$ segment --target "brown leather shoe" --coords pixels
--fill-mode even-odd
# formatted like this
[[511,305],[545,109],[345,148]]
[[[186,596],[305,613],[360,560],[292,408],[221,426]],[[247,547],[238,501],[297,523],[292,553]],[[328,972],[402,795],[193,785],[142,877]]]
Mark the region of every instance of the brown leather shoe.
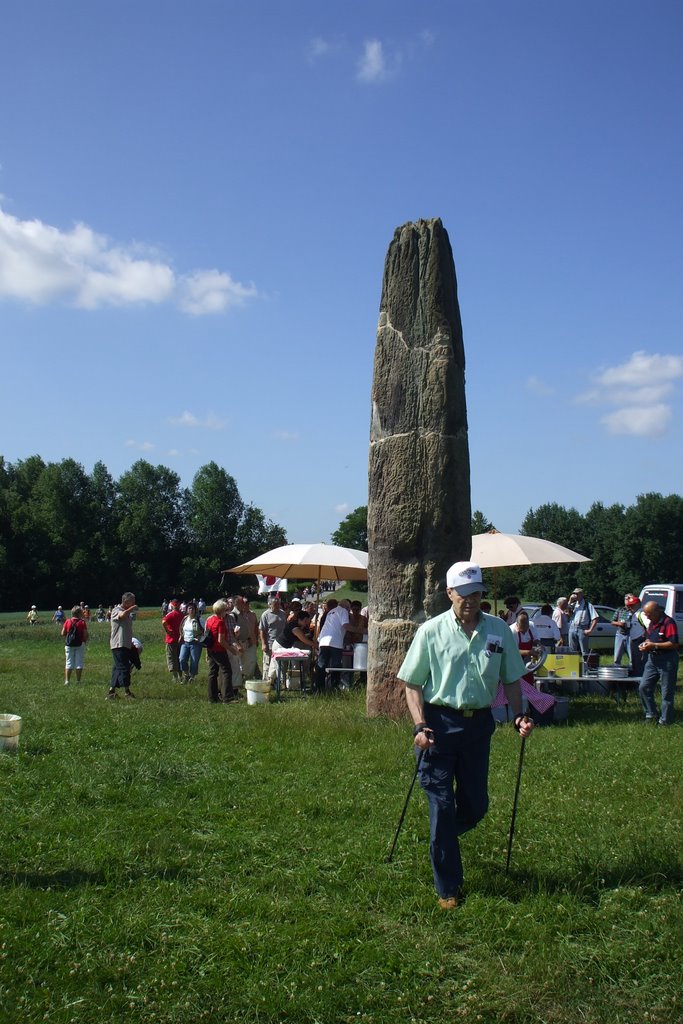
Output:
[[458,897],[449,897],[447,898],[438,898],[438,904],[441,909],[448,910],[457,909],[459,905],[459,901]]

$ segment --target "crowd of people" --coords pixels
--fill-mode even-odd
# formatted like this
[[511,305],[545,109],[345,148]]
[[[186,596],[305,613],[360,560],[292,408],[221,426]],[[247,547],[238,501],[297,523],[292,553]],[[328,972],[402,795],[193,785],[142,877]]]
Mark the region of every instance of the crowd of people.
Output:
[[[184,684],[192,683],[199,674],[202,650],[205,650],[208,673],[208,700],[213,703],[229,703],[239,698],[246,682],[260,680],[274,685],[280,658],[296,657],[298,664],[305,660],[312,676],[313,689],[319,693],[348,685],[351,669],[343,664],[344,654],[351,652],[355,643],[363,643],[367,638],[367,611],[360,602],[327,597],[320,607],[306,589],[287,602],[279,592],[271,593],[266,610],[257,618],[246,595],[239,594],[216,601],[204,622],[201,616],[206,607],[202,600],[183,602],[173,598],[162,603],[162,615],[167,669],[174,681]],[[257,653],[260,639],[263,665],[258,666]]]
[[[350,685],[353,645],[368,642],[368,609],[359,602],[327,596],[319,606],[308,587],[287,602],[279,592],[272,593],[260,618],[252,611],[249,598],[242,594],[216,601],[209,610],[203,598],[187,600],[164,599],[161,608],[167,670],[175,682],[189,685],[198,679],[203,651],[208,671],[208,700],[213,703],[229,703],[239,698],[246,681],[261,680],[274,684],[280,658],[293,658],[308,665],[313,689],[318,693]],[[678,636],[676,624],[654,600],[642,607],[638,596],[629,592],[613,615],[615,634],[613,662],[619,666],[626,657],[630,675],[639,679],[639,692],[646,720],[668,725],[673,719],[673,703],[678,663]],[[555,653],[579,653],[586,659],[599,615],[580,587],[566,597],[558,597],[554,607],[544,602],[531,618],[517,595],[505,597],[499,617],[509,626],[519,651],[526,660],[539,644]],[[121,689],[130,698],[130,668],[138,662],[141,645],[131,634],[137,606],[133,595],[127,592],[118,606],[97,606],[95,620],[110,623],[110,642],[114,663],[108,698],[113,700]],[[81,682],[92,611],[83,600],[67,614],[60,604],[51,616],[65,642],[64,683]],[[40,622],[35,604],[26,615],[29,625]],[[653,696],[658,684],[662,691],[661,709],[658,713]],[[491,614],[491,603],[482,599],[480,611]],[[256,656],[261,641],[262,668]]]
[[[599,616],[593,605],[587,600],[581,588],[576,588],[569,597],[558,597],[554,608],[548,603],[541,604],[530,622],[528,613],[517,596],[505,597],[504,607],[498,614],[515,632],[524,634],[525,641],[529,638],[556,653],[577,653],[586,658],[590,652],[590,639],[599,621]],[[620,665],[625,654],[634,675],[641,675],[644,660],[639,647],[647,626],[639,598],[630,593],[625,595],[624,606],[616,610],[613,620],[616,630],[614,650],[614,664]],[[489,602],[482,602],[483,610],[490,612],[491,606]]]
[[[511,710],[513,724],[524,742],[534,728],[533,717],[523,708],[522,692],[530,667],[527,661],[537,643],[557,650],[560,645],[583,654],[599,618],[580,588],[551,606],[542,604],[533,622],[517,596],[506,598],[500,616],[491,616],[479,564],[456,561],[447,572],[446,592],[451,608],[419,625],[395,678],[405,689],[406,705],[413,721],[416,771],[429,805],[431,862],[439,906],[450,911],[462,903],[463,868],[458,838],[475,827],[487,812],[490,741],[495,729],[492,710],[502,698]],[[197,678],[203,648],[208,665],[208,698],[211,703],[234,703],[244,679],[274,679],[278,657],[309,656],[314,667],[314,685],[317,693],[339,685],[334,674],[343,672],[344,649],[367,639],[368,611],[360,602],[328,597],[321,607],[301,595],[284,606],[279,593],[275,593],[258,620],[245,594],[217,600],[203,624],[199,601],[165,600],[162,613],[167,669],[177,683],[190,684]],[[638,596],[628,593],[613,619],[616,629],[614,660],[618,665],[625,653],[640,672],[639,691],[645,722],[667,727],[673,723],[678,651],[677,624],[655,600],[641,608]],[[112,672],[106,699],[135,698],[130,688],[132,666],[141,664],[132,628],[137,608],[135,594],[127,591],[109,613]],[[78,681],[84,666],[81,650],[89,638],[84,606],[75,605],[69,617],[55,616],[66,645],[66,684],[75,670]],[[260,637],[264,662],[260,670],[256,654]],[[654,697],[657,685],[662,689],[659,710]]]
[[[278,664],[272,653],[282,656],[289,652],[308,656],[312,684],[317,692],[347,686],[352,670],[341,665],[345,654],[352,652],[353,644],[367,641],[367,609],[358,601],[340,600],[330,596],[318,604],[323,593],[334,593],[334,583],[322,582],[319,593],[306,587],[290,599],[276,592],[269,595],[267,608],[259,618],[252,610],[249,597],[243,594],[222,598],[209,607],[203,599],[163,598],[161,612],[166,668],[174,682],[190,684],[198,680],[203,652],[208,671],[208,700],[214,703],[229,703],[239,698],[247,680],[274,682]],[[59,604],[50,620],[58,626],[65,645],[64,685],[82,681],[90,621],[110,624],[110,645],[115,663],[107,699],[115,699],[121,690],[130,698],[130,666],[138,662],[142,644],[131,635],[137,609],[133,593],[127,592],[118,605],[98,606],[94,615],[84,600],[67,611]],[[37,607],[33,604],[26,617],[30,626],[40,624]],[[260,640],[262,648],[262,668],[256,657]]]
[[210,614],[203,623],[201,615],[207,610],[203,599],[182,602],[174,598],[161,604],[167,669],[175,681],[186,684],[194,682],[198,677],[202,651],[205,650],[208,667],[208,698],[211,703],[230,703],[238,698],[240,689],[245,681],[259,677],[256,652],[258,640],[257,617],[251,609],[249,599],[244,595],[237,595],[231,598],[221,598],[214,603]]
[[[615,627],[613,664],[620,667],[625,656],[629,669],[629,675],[639,680],[639,693],[646,723],[668,725],[673,721],[674,697],[679,657],[678,650],[678,630],[675,622],[656,601],[649,601],[642,607],[639,596],[628,592],[624,597],[624,604],[614,612],[612,623]],[[500,616],[510,626],[524,657],[537,645],[545,646],[555,653],[576,653],[587,659],[590,651],[590,641],[600,617],[580,587],[568,597],[559,597],[553,610],[549,604],[543,604],[530,622],[527,611],[516,596],[506,598]],[[657,685],[661,691],[661,709],[657,709],[654,696]],[[489,602],[482,602],[482,610],[490,610]]]
[[329,596],[320,607],[315,602],[294,598],[289,603],[287,610],[283,609],[280,595],[270,597],[268,607],[261,617],[259,625],[263,654],[263,679],[273,681],[276,674],[278,657],[308,654],[311,660],[314,690],[319,693],[349,685],[350,668],[343,665],[345,652],[352,652],[354,644],[366,642],[368,627],[368,609],[359,601],[339,600]]

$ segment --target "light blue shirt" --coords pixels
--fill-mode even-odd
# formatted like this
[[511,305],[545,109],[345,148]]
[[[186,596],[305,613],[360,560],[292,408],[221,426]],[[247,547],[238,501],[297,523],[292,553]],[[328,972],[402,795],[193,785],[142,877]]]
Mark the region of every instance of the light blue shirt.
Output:
[[577,603],[571,618],[571,626],[575,629],[585,629],[589,628],[592,621],[598,617],[593,605],[583,599]]
[[451,609],[425,622],[418,629],[398,673],[398,678],[407,685],[422,689],[424,699],[427,703],[462,709],[476,709],[490,706],[496,695],[499,681],[510,684],[525,674],[525,667],[515,639],[508,626],[498,617],[480,613],[480,620],[471,636],[467,634]]

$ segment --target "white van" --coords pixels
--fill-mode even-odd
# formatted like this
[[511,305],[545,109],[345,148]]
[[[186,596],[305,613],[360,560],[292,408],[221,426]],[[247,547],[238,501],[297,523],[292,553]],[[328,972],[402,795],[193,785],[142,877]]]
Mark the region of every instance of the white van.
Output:
[[683,639],[683,584],[651,584],[644,587],[641,592],[640,599],[643,607],[649,601],[656,601],[677,624],[679,635],[679,639]]

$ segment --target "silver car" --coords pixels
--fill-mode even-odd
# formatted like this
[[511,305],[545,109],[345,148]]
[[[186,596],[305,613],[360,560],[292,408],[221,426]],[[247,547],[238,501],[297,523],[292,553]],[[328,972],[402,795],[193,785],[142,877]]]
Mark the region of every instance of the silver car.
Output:
[[[616,625],[611,621],[616,612],[615,608],[599,604],[592,604],[598,616],[598,621],[593,632],[589,637],[590,650],[602,652],[614,650],[614,640],[617,630]],[[529,614],[532,624],[536,615],[540,614],[540,605],[524,605]]]
[[598,621],[593,632],[589,638],[590,646],[591,650],[606,651],[613,651],[614,647],[614,639],[617,632],[617,627],[612,621],[617,609],[609,606],[594,604],[593,606],[598,615]]

